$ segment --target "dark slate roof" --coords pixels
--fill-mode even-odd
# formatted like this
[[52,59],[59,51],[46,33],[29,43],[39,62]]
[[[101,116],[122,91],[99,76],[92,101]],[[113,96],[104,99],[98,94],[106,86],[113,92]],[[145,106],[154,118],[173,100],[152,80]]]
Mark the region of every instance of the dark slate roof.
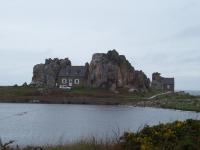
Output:
[[174,78],[162,78],[161,81],[163,84],[174,84]]
[[65,68],[61,69],[60,73],[59,71],[59,76],[66,77],[66,76],[73,77],[84,77],[85,75],[86,69],[85,71],[85,66],[68,66]]

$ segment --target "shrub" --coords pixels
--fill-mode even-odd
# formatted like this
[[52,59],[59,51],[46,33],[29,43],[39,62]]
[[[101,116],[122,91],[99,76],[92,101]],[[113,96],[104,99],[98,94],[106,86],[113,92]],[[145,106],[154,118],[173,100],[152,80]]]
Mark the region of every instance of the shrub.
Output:
[[173,123],[163,124],[161,124],[157,126],[151,127],[147,126],[139,132],[137,133],[124,133],[124,134],[121,138],[121,145],[123,149],[130,150],[143,150],[141,149],[148,150],[161,150],[159,149],[170,150],[172,149],[177,150],[188,150],[186,149],[198,150],[200,147],[200,121],[192,120],[188,120],[184,121],[177,121]]

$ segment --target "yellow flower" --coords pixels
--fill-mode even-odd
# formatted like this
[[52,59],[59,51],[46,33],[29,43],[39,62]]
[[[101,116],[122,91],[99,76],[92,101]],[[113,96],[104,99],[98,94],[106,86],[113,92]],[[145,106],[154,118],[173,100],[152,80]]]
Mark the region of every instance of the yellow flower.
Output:
[[150,150],[150,149],[148,145],[143,145],[145,144],[141,145],[141,150]]

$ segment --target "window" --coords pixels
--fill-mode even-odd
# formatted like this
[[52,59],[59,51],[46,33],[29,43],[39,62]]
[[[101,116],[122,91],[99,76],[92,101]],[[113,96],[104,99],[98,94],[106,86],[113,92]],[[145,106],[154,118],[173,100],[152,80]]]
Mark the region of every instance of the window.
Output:
[[70,87],[73,86],[73,80],[71,79],[69,79],[69,85]]
[[79,84],[80,83],[79,79],[75,79],[74,82],[74,84]]
[[79,75],[80,74],[80,70],[77,70],[76,74]]
[[71,84],[72,83],[72,79],[69,79],[69,83]]
[[67,84],[67,79],[62,79],[62,84]]

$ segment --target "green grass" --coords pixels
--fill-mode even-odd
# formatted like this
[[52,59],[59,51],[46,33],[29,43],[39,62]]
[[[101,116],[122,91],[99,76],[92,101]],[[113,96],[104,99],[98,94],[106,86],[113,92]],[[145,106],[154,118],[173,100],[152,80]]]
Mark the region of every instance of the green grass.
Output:
[[195,111],[200,112],[200,97],[198,96],[193,96],[188,94],[184,94],[174,93],[175,94],[163,95],[158,97],[153,100],[150,100],[157,105],[162,107],[163,108],[168,108],[182,110],[191,111]]
[[185,94],[173,93],[175,94],[163,95],[159,96],[158,99],[173,99],[178,100],[187,99],[191,99],[200,98],[200,97],[196,96],[193,96],[189,94]]
[[[59,95],[59,93],[62,97],[63,95],[70,96],[87,96],[100,97],[104,97],[106,98],[111,97],[115,97],[127,99],[131,100],[132,99],[139,99],[152,96],[160,92],[161,91],[153,91],[144,93],[140,92],[136,93],[129,93],[127,89],[118,89],[119,93],[117,94],[114,93],[106,89],[92,88],[83,88],[79,87],[81,88],[74,88],[71,90],[52,90],[54,89],[48,90],[44,88],[43,87],[43,92],[48,94],[52,96],[55,94],[55,95]],[[5,87],[0,87],[0,96],[41,96],[42,94],[43,93],[39,90],[37,90],[42,88],[25,87],[19,86],[18,87],[12,86],[3,86]]]
[[[17,86],[19,87],[9,86],[5,87],[0,87],[0,98],[6,102],[7,99],[14,99],[16,102],[21,100],[22,99],[22,102],[29,102],[27,101],[23,101],[24,100],[29,99],[27,100],[34,99],[40,99],[41,97],[47,100],[48,103],[49,97],[53,99],[51,102],[52,104],[54,99],[60,98],[71,98],[69,97],[78,98],[84,98],[89,100],[86,102],[91,104],[94,103],[95,105],[95,101],[90,101],[90,99],[94,98],[100,98],[104,100],[105,101],[100,104],[105,104],[109,103],[114,100],[116,104],[125,104],[136,105],[141,102],[144,103],[144,106],[157,107],[176,109],[183,110],[196,111],[200,112],[200,96],[192,96],[188,94],[180,94],[176,93],[172,94],[164,95],[159,96],[154,99],[150,100],[145,99],[149,97],[163,92],[159,91],[139,92],[133,93],[129,93],[127,89],[118,89],[119,93],[117,94],[105,89],[85,88],[74,88],[71,90],[49,89],[42,88],[25,87]],[[85,102],[80,102],[83,103]]]
[[[116,94],[106,89],[92,88],[74,88],[71,90],[48,89],[48,90],[44,88],[42,92],[37,89],[42,89],[40,88],[24,87],[18,86],[20,87],[15,87],[11,86],[9,87],[0,87],[0,96],[41,96],[47,94],[45,95],[54,96],[72,96],[82,97],[80,96],[87,97],[92,97],[111,98],[119,98],[132,100],[137,99],[143,98],[146,96],[151,95],[155,94],[154,93],[131,93],[127,92],[127,90],[120,89],[119,92],[119,94]],[[149,94],[147,95],[145,94]]]
[[5,87],[0,87],[0,96],[24,96],[33,95],[35,94],[36,95],[40,93],[38,91],[37,88],[25,87],[20,86],[20,87],[7,86]]
[[184,99],[180,100],[165,100],[165,102],[161,102],[161,99],[160,102],[161,106],[164,108],[179,109],[180,110],[195,111],[200,112],[200,99],[192,99],[186,100],[188,99]]
[[72,95],[86,96],[95,97],[104,97],[106,98],[111,97],[115,97],[116,95],[112,92],[108,90],[104,89],[94,88],[71,88],[73,89],[65,92],[68,93]]

